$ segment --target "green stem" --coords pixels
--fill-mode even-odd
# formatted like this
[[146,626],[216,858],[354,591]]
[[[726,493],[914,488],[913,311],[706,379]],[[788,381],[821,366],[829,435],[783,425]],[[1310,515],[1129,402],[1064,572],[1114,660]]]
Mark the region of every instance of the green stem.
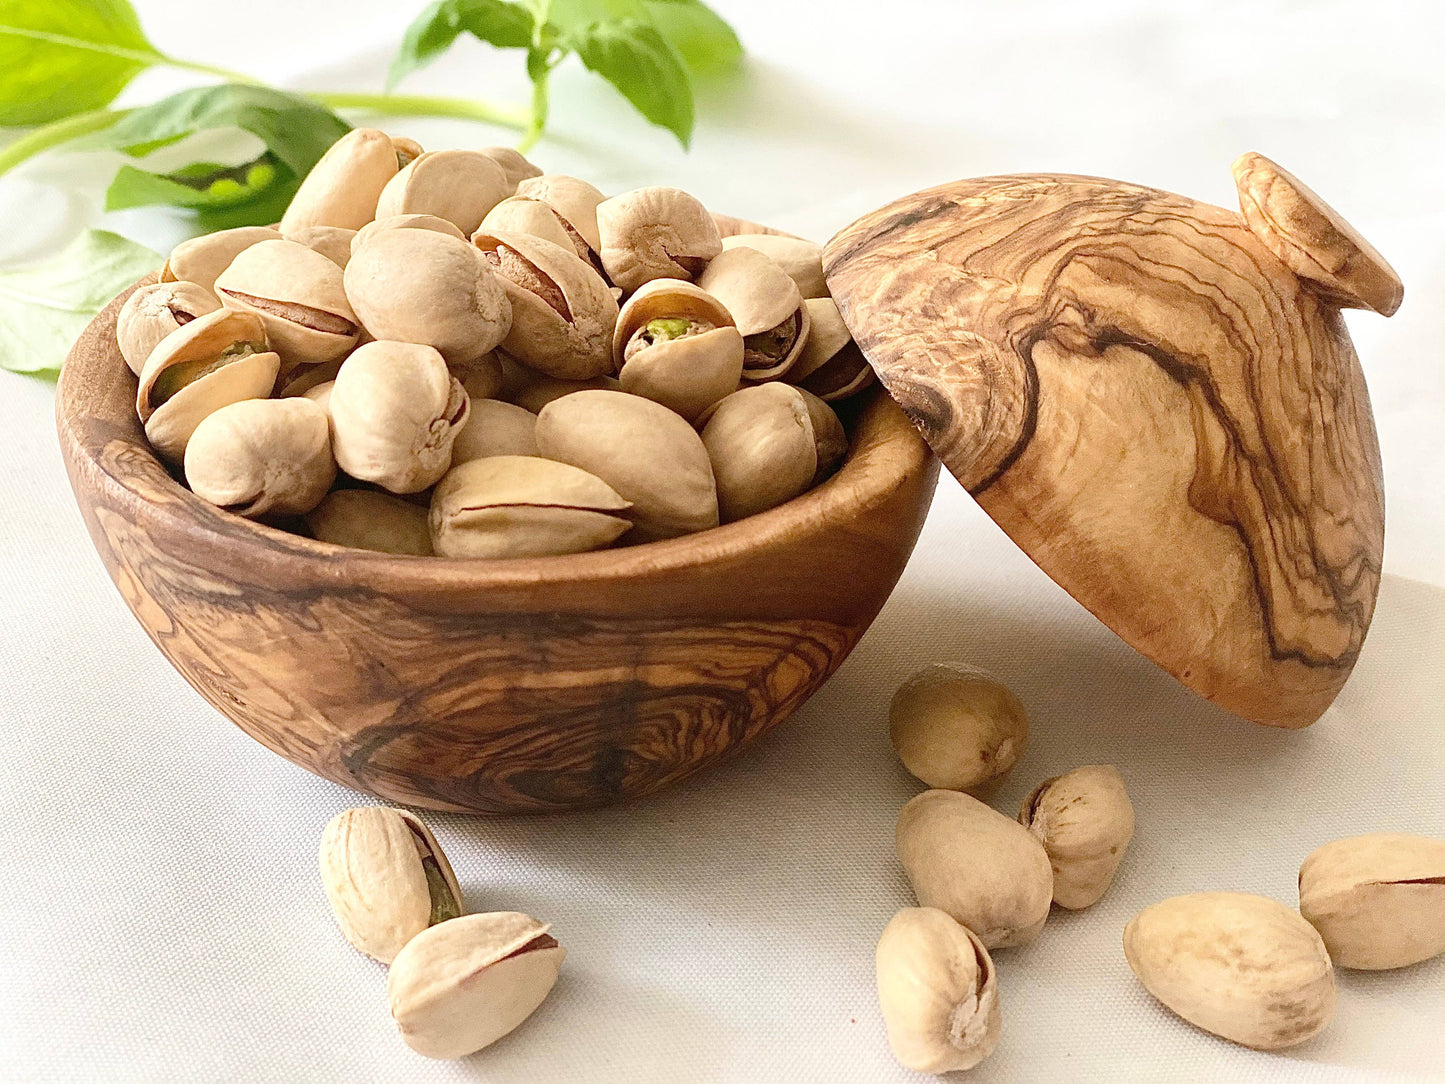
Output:
[[216,77],[224,81],[254,86],[266,86],[263,82],[248,74],[209,64],[161,55],[159,62],[167,66],[178,69]]
[[524,154],[531,150],[539,139],[546,124],[549,111],[549,81],[551,65],[541,70],[534,78],[531,108],[531,113],[522,138],[518,145],[518,150]]
[[494,106],[470,99],[411,95],[339,92],[302,92],[331,108],[353,108],[397,115],[455,117],[480,121],[517,129],[528,129],[529,117],[518,109]]
[[3,174],[26,159],[81,136],[108,128],[133,111],[129,109],[114,110],[104,109],[76,114],[63,120],[37,128],[0,150],[0,174]]

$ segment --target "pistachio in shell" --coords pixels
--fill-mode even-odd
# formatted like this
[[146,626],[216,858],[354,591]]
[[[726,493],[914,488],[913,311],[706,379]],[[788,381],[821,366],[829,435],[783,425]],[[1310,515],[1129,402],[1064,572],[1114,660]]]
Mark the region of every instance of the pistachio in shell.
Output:
[[130,369],[139,377],[153,348],[170,333],[200,316],[216,311],[221,306],[209,291],[189,282],[159,282],[137,288],[129,297],[118,315],[116,333],[118,346]]
[[279,231],[269,227],[237,227],[200,236],[181,243],[172,250],[160,274],[160,282],[181,281],[191,282],[208,291],[214,292],[215,281],[241,252],[263,241],[284,239]]
[[739,386],[743,360],[743,341],[725,307],[692,283],[681,279],[654,279],[637,290],[622,308],[613,337],[613,362],[620,367],[619,378],[621,389],[660,403],[691,421]]
[[805,299],[804,304],[809,316],[809,334],[798,357],[788,371],[787,378],[791,382],[810,391],[826,401],[835,401],[853,395],[873,382],[874,373],[854,341],[831,297]]
[[696,279],[708,262],[722,251],[722,241],[713,217],[699,201],[680,189],[662,186],[650,186],[629,191],[602,202],[596,209],[602,262],[611,281],[625,291],[634,290],[649,281],[661,278]]
[[396,147],[388,134],[373,128],[357,128],[342,136],[324,153],[299,186],[281,220],[280,229],[283,234],[293,234],[310,227],[327,226],[356,230],[375,217],[378,200],[383,190],[399,169]]
[[756,249],[769,257],[793,279],[804,299],[825,298],[829,295],[822,268],[822,248],[814,242],[783,234],[738,234],[721,239],[723,249],[746,247]]
[[247,518],[299,515],[313,510],[326,494],[336,478],[336,465],[331,452],[327,412],[304,396],[281,399],[247,399],[224,406],[202,419],[188,442],[184,457],[185,479],[194,493],[213,504]]
[[428,214],[412,213],[391,216],[375,220],[358,230],[350,242],[352,255],[371,238],[385,231],[397,229],[425,229],[451,236],[459,240],[466,240],[461,231],[450,221]]
[[787,373],[801,352],[809,336],[810,316],[795,283],[776,263],[756,249],[740,247],[724,251],[709,263],[698,279],[698,285],[716,298],[728,309],[745,341],[744,378],[751,381],[774,380]]
[[897,688],[889,707],[889,737],[904,767],[926,785],[934,788],[971,791],[976,795],[986,795],[1008,776],[1028,746],[1029,720],[1023,704],[1007,686],[981,670],[966,666],[936,663],[915,672]]
[[817,444],[807,401],[798,390],[781,382],[742,388],[720,401],[702,430],[701,438],[712,464],[722,521],[730,522],[773,508],[806,491],[817,473]]
[[831,406],[824,400],[800,386],[797,390],[806,403],[814,435],[817,458],[817,468],[810,486],[816,486],[834,473],[846,457],[849,445],[848,436],[841,420]]
[[1054,902],[1063,908],[1075,910],[1093,906],[1109,888],[1134,832],[1135,820],[1133,807],[1118,769],[1110,765],[1087,765],[1044,782],[1023,800],[1018,819],[1043,843],[1054,872]]
[[394,555],[432,556],[427,509],[398,497],[368,489],[338,489],[328,494],[305,518],[312,537],[327,543]]
[[567,380],[533,374],[522,378],[518,384],[506,397],[508,401],[537,415],[548,403],[579,391],[590,390],[619,391],[621,385],[616,378],[604,375],[585,380]]
[[283,235],[285,239],[304,245],[321,254],[343,269],[349,260],[357,230],[331,226],[309,226]]
[[505,455],[528,456],[535,457],[539,455],[535,437],[536,415],[518,406],[495,399],[473,398],[471,402],[471,416],[453,445],[453,466],[475,459]]
[[423,147],[418,141],[405,136],[391,135],[390,139],[397,159],[398,169],[404,168],[417,158],[426,152]]
[[541,238],[575,253],[590,264],[590,250],[584,241],[560,216],[551,206],[540,200],[529,197],[512,196],[500,203],[489,212],[473,239],[487,234],[504,233],[521,233]]
[[540,200],[553,208],[564,223],[581,238],[593,253],[599,253],[601,246],[597,218],[597,208],[606,198],[602,192],[588,182],[563,174],[544,174],[519,181],[515,195]]
[[511,191],[515,191],[518,184],[526,179],[541,176],[543,171],[515,148],[504,146],[483,147],[479,152],[496,163],[502,171]]
[[409,213],[424,213],[445,219],[456,225],[464,237],[472,235],[491,208],[513,192],[502,169],[491,157],[475,151],[449,150],[423,153],[395,175],[381,193],[374,216],[378,219]]

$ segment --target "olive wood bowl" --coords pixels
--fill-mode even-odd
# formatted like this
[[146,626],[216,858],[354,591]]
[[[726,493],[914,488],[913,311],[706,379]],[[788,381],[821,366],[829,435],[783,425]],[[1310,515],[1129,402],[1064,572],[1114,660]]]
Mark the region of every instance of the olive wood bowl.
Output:
[[[59,381],[56,406],[61,448],[76,499],[97,550],[127,604],[166,658],[205,699],[266,747],[316,774],[386,799],[432,809],[494,813],[585,808],[645,795],[706,767],[782,721],[808,699],[845,659],[883,605],[909,558],[931,501],[939,465],[902,411],[878,387],[865,394],[850,425],[850,452],[836,476],[808,493],[766,513],[685,538],[573,556],[491,561],[390,556],[323,543],[221,511],[181,486],[151,452],[134,412],[136,381],[116,348],[114,324],[129,290],[99,315],[75,344]],[[758,232],[759,227],[720,217],[723,232]]]

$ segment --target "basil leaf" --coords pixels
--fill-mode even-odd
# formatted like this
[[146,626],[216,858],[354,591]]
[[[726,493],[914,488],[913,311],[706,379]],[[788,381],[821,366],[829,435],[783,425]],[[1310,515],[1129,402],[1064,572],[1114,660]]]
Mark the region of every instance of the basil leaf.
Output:
[[655,28],[674,48],[694,74],[714,75],[736,70],[743,56],[743,48],[736,34],[727,22],[700,0],[642,0],[642,5]]
[[147,39],[129,0],[0,0],[0,126],[38,125],[107,106],[142,69],[167,60]]
[[562,39],[562,45],[575,51],[586,67],[609,81],[650,121],[673,132],[685,149],[689,146],[694,124],[694,104],[691,83],[682,57],[651,24],[629,18],[616,21],[600,22],[566,34]]
[[106,211],[157,204],[188,208],[197,212],[198,226],[207,232],[244,225],[266,225],[279,221],[299,185],[299,178],[267,152],[253,161],[234,166],[212,163],[194,163],[168,174],[155,174],[124,165],[114,178],[106,194]]
[[113,297],[164,262],[160,255],[115,233],[93,230],[86,232],[54,258],[16,270],[0,272],[0,366],[18,372],[54,374],[85,326]]
[[387,84],[388,91],[408,74],[428,64],[448,49],[463,32],[500,48],[527,48],[532,45],[535,22],[531,11],[519,4],[503,0],[439,0],[425,10],[409,25],[388,73]]

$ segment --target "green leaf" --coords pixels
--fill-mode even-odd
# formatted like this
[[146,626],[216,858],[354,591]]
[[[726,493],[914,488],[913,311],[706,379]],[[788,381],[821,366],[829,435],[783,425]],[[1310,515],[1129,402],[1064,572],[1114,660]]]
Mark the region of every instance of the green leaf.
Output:
[[598,23],[567,33],[561,43],[575,51],[586,67],[609,81],[650,121],[673,132],[685,149],[689,145],[694,123],[694,104],[691,83],[683,60],[658,30],[648,23],[630,18]]
[[642,0],[642,5],[658,32],[673,46],[694,74],[715,75],[735,70],[743,58],[743,48],[736,34],[727,22],[700,0]]
[[160,255],[112,232],[93,230],[86,232],[54,258],[17,270],[0,272],[0,366],[13,371],[33,373],[57,373],[67,352],[86,325],[113,297],[164,262]]
[[428,64],[452,46],[458,36],[464,32],[500,48],[528,48],[532,44],[535,22],[532,13],[524,6],[504,0],[439,0],[425,10],[409,26],[388,72],[387,85],[388,91],[408,74]]
[[106,106],[142,69],[167,60],[147,39],[129,0],[0,0],[0,126],[38,125]]
[[207,232],[239,225],[265,225],[279,220],[300,184],[291,171],[267,152],[253,161],[233,166],[214,163],[195,163],[169,174],[160,175],[123,165],[106,193],[106,211],[156,204],[176,206],[196,210],[200,226]]

